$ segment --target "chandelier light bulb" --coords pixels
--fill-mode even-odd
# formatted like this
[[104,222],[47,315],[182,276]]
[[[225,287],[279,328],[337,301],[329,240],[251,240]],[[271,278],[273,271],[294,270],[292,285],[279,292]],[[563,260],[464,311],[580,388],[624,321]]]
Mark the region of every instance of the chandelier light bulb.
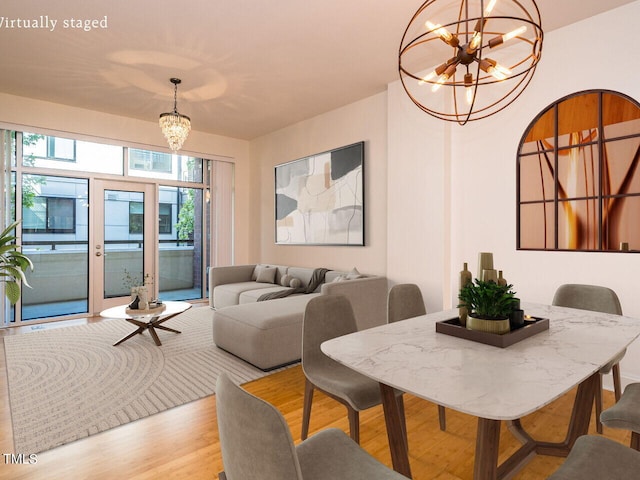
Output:
[[497,0],[490,0],[489,4],[487,5],[485,9],[484,16],[488,16],[491,13],[497,2]]
[[464,77],[465,91],[465,95],[468,106],[469,105],[473,104],[475,90],[473,80],[473,76],[471,73],[467,73]]
[[434,24],[430,21],[428,19],[425,23],[426,27],[431,31],[434,31],[444,42],[453,47],[457,47],[458,43],[458,39],[452,34],[444,27],[439,24]]
[[522,26],[506,34],[502,35],[503,42],[505,42],[522,34],[526,32],[527,28],[525,25]]
[[478,49],[482,41],[482,35],[480,31],[476,31],[473,36],[467,48],[467,53],[471,55]]
[[437,76],[435,69],[434,71],[432,71],[428,74],[421,78],[418,83],[419,85],[423,85],[431,80]]
[[437,81],[432,88],[432,92],[436,92],[447,80],[455,74],[456,68],[456,64],[454,63],[447,67],[445,71],[441,74]]

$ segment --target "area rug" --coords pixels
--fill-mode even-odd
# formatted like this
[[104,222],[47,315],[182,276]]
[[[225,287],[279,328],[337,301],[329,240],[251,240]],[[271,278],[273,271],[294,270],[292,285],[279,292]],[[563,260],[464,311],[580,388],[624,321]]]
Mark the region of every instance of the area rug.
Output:
[[224,370],[238,383],[244,383],[277,371],[264,372],[215,347],[212,337],[212,310],[198,306],[166,322],[166,326],[182,331],[178,334],[157,330],[162,346],[156,346],[147,331],[115,347],[111,345],[136,328],[124,320],[109,320],[85,325],[53,329],[4,337],[15,453],[38,453],[92,435],[213,394],[217,377]]

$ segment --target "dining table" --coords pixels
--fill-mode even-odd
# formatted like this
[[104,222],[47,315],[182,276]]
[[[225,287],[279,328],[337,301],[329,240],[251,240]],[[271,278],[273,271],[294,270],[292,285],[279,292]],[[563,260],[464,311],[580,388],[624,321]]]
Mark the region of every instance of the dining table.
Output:
[[[541,304],[521,302],[527,318],[548,319],[548,328],[503,348],[435,331],[436,324],[458,318],[458,309],[452,309],[420,316],[360,331],[324,342],[320,347],[326,355],[358,372],[379,382],[393,468],[411,479],[411,470],[395,388],[439,405],[477,417],[477,429],[473,479],[478,480],[492,480],[506,478],[518,471],[536,454],[566,456],[578,437],[587,434],[595,395],[601,384],[599,370],[640,336],[640,320],[629,317]],[[534,438],[524,429],[520,419],[542,408],[576,387],[577,389],[565,440],[561,442],[549,442]],[[509,429],[523,445],[508,458],[498,465],[500,429],[502,421],[508,422]]]

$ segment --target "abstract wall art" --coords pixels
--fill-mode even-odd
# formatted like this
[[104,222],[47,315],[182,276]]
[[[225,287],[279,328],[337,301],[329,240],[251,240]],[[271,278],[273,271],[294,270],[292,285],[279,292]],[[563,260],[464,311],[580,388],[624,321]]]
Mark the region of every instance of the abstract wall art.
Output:
[[365,245],[364,213],[364,141],[275,166],[275,218],[276,227],[275,236],[277,244],[318,245],[338,245],[361,246]]

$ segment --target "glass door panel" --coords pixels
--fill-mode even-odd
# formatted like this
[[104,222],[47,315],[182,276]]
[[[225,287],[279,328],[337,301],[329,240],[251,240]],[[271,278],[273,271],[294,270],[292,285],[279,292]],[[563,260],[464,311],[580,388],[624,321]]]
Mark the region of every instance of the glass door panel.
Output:
[[94,285],[94,312],[98,313],[106,308],[129,303],[131,287],[148,284],[150,296],[155,296],[154,286],[155,272],[155,253],[156,237],[154,219],[157,215],[155,185],[114,181],[96,180],[95,205],[95,237],[91,243],[93,247]]
[[164,300],[188,300],[199,299],[203,297],[202,287],[203,283],[202,267],[203,263],[203,245],[202,210],[203,198],[202,189],[161,186],[159,192],[159,297]]
[[31,288],[22,288],[22,321],[82,313],[88,312],[89,292],[89,260],[88,256],[89,186],[87,179],[41,175],[23,174],[22,179],[22,250],[32,261],[34,265],[33,271],[27,270],[26,277]]
[[143,192],[137,192],[113,190],[104,190],[103,204],[104,216],[104,298],[124,297],[130,294],[131,287],[140,286],[144,283],[144,206],[145,200]]

